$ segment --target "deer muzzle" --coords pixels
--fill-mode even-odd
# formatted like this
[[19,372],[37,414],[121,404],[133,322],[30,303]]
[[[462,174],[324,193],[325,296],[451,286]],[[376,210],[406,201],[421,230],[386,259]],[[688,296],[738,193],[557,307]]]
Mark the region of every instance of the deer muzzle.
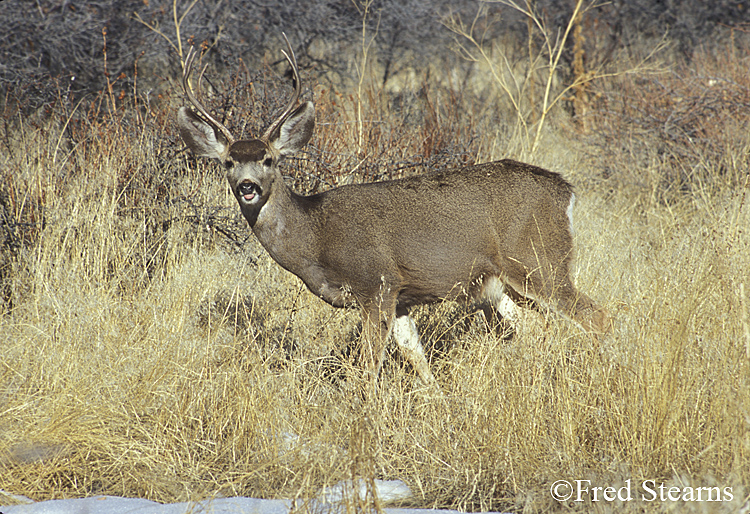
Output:
[[254,183],[249,181],[247,181],[240,184],[237,188],[237,192],[238,196],[242,197],[246,201],[250,201],[254,199],[256,195],[260,195],[261,193],[260,187]]

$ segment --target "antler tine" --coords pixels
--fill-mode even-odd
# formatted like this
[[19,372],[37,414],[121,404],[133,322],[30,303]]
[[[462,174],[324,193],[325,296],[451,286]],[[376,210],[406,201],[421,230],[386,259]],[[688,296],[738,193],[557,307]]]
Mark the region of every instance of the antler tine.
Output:
[[[186,58],[182,81],[184,91],[188,99],[209,124],[221,132],[227,140],[227,144],[230,145],[235,141],[230,131],[221,123],[209,114],[207,110],[197,98],[189,84],[189,78],[192,72],[196,53],[194,47],[191,47]],[[200,89],[203,76],[208,65],[205,65],[199,75],[198,82],[198,89]]]
[[264,133],[261,139],[267,143],[274,133],[286,119],[295,107],[300,96],[301,90],[301,83],[298,70],[296,58],[292,47],[286,35],[282,32],[283,38],[287,44],[288,52],[283,50],[282,52],[292,68],[294,85],[295,90],[292,97],[281,115],[267,129]]

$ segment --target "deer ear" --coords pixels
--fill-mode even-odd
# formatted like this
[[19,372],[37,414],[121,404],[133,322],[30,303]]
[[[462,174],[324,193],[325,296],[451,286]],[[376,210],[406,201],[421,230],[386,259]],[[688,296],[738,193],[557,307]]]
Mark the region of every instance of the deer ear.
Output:
[[303,103],[294,110],[289,115],[276,132],[275,137],[272,135],[269,144],[275,148],[283,156],[294,154],[307,144],[311,137],[314,129],[315,121],[315,115],[313,103],[308,101]]
[[221,131],[216,129],[213,125],[205,121],[189,108],[182,106],[178,112],[178,125],[181,136],[185,143],[195,155],[215,158],[223,161],[228,147],[228,143]]

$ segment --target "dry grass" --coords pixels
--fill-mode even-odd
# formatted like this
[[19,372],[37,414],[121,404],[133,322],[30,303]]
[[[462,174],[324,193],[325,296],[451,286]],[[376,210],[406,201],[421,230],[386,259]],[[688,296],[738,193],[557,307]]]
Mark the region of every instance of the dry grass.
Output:
[[[38,500],[106,493],[171,501],[222,495],[310,498],[322,487],[352,477],[404,479],[415,493],[415,505],[466,509],[565,510],[548,492],[555,480],[591,480],[592,485],[619,487],[649,479],[672,486],[732,487],[732,502],[568,502],[572,510],[735,510],[744,502],[750,482],[750,335],[749,326],[750,212],[747,175],[722,172],[692,188],[662,188],[663,161],[639,167],[643,177],[658,176],[647,188],[631,178],[635,172],[623,153],[613,153],[609,165],[629,171],[603,180],[598,166],[558,127],[537,160],[579,182],[576,222],[578,286],[613,311],[617,326],[599,348],[567,321],[530,312],[515,338],[507,342],[486,331],[480,318],[445,304],[416,312],[444,398],[423,390],[411,370],[394,357],[383,370],[381,395],[364,401],[337,382],[330,358],[356,331],[356,313],[332,310],[269,259],[243,226],[218,170],[180,154],[169,108],[149,108],[147,117],[104,97],[118,108],[109,113],[96,101],[78,107],[94,115],[78,118],[63,97],[50,116],[37,119],[6,114],[0,197],[5,226],[2,269],[3,314],[0,318],[0,488]],[[480,113],[452,111],[438,87],[413,109],[429,115],[414,121],[373,92],[366,106],[378,122],[368,125],[366,155],[358,155],[347,102],[362,101],[338,92],[318,91],[316,100],[320,123],[309,154],[291,163],[298,185],[312,191],[345,180],[367,180],[465,162],[496,143],[481,137]],[[726,153],[746,160],[750,141],[738,135]],[[355,166],[355,178],[343,178]]]

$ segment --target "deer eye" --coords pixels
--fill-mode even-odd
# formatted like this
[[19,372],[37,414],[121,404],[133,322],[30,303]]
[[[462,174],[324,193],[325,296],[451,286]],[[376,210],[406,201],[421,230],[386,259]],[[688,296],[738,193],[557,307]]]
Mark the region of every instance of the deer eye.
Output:
[[263,162],[263,164],[265,167],[269,167],[273,164],[273,160],[271,157],[267,157]]
[[225,163],[225,168],[228,169],[232,169],[234,166],[234,161],[230,159],[228,159]]

